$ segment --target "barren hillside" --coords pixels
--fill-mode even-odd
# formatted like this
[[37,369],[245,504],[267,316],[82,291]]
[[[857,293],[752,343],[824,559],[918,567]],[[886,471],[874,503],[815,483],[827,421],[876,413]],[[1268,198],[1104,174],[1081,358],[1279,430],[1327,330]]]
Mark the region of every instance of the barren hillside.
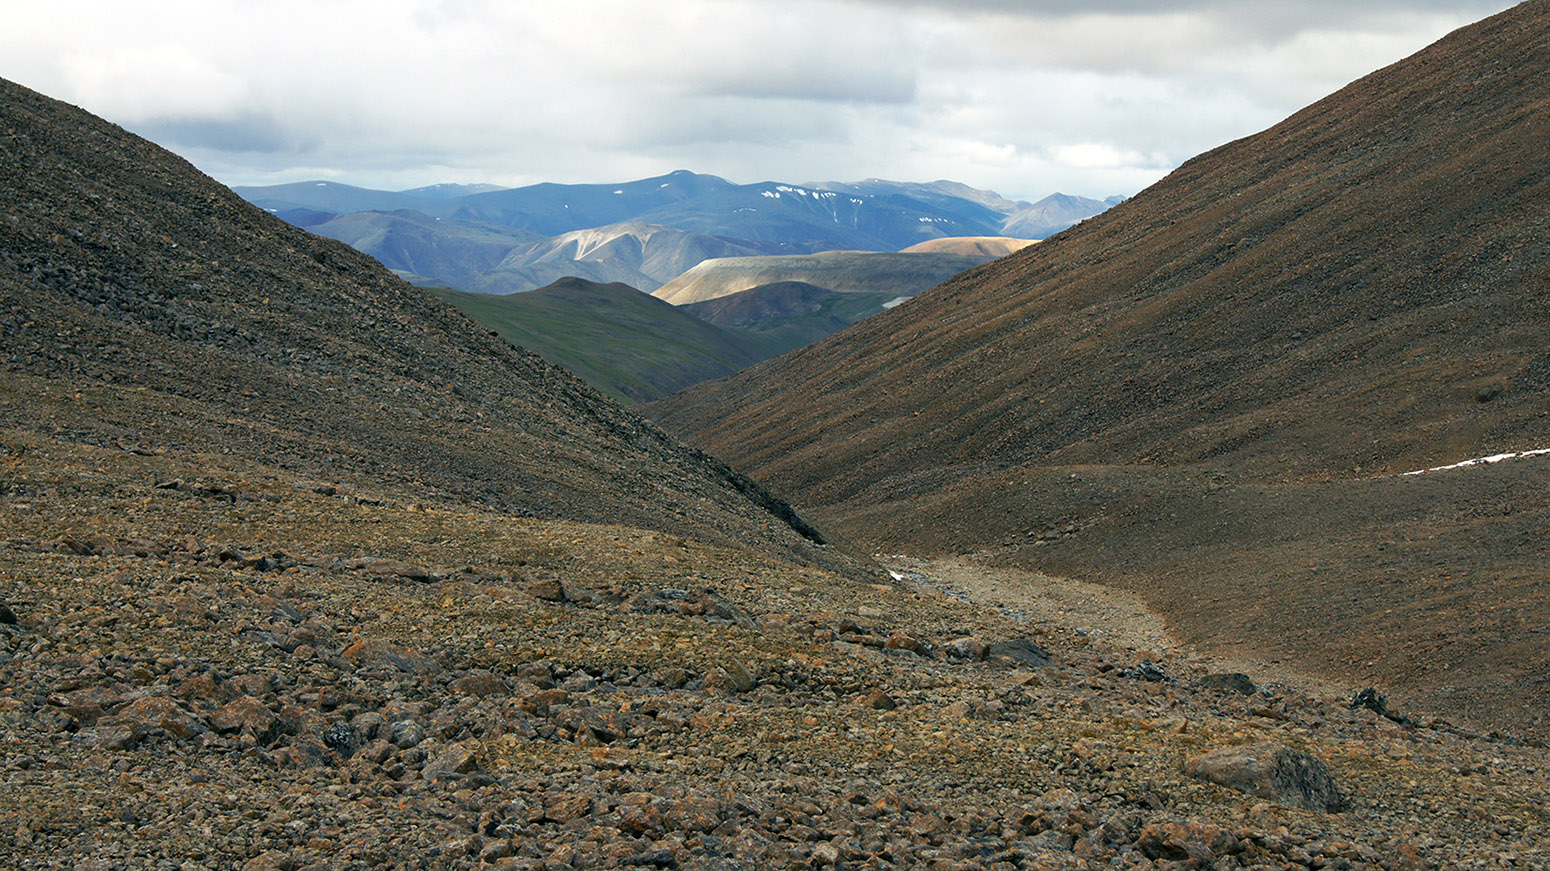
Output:
[[652,411],[665,426],[744,468],[853,541],[910,552],[977,552],[996,561],[1103,579],[1141,591],[1186,639],[1218,648],[1257,651],[1338,676],[1380,682],[1414,705],[1544,736],[1550,707],[1550,593],[1544,458],[1402,479],[1401,473],[1485,455],[1550,447],[1550,217],[1544,142],[1550,141],[1550,3],[1530,2],[1468,28],[1311,106],[1269,130],[1198,156],[1137,197],[1060,235],[966,274],[815,346],[682,393]]

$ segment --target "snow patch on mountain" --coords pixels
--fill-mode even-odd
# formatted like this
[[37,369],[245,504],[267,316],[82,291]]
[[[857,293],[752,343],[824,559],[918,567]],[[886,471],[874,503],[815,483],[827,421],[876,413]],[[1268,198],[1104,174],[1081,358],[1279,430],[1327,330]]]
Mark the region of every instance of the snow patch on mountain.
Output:
[[1435,472],[1479,465],[1493,464],[1512,459],[1543,455],[1550,455],[1550,449],[1539,449],[1519,452],[1511,452],[1470,459],[1458,463],[1424,469],[1403,473],[1403,476],[1412,476]]

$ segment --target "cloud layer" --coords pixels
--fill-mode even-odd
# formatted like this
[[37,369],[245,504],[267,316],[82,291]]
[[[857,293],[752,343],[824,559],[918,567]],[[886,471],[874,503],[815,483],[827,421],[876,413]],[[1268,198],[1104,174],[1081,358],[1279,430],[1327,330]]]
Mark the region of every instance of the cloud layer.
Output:
[[1083,3],[998,0],[662,0],[653,4],[607,0],[546,4],[492,0],[179,0],[141,4],[56,0],[0,8],[0,74],[100,114],[171,148],[231,185],[326,177],[372,187],[409,187],[435,182],[615,181],[688,167],[746,183],[764,179],[950,178],[1024,198],[1062,191],[1096,196],[1135,192],[1193,154],[1264,127],[1375,68],[1397,61],[1452,29],[1512,5],[1502,0],[1375,0],[1356,11],[1328,0],[1296,4],[1194,0],[1169,4],[1107,0]]

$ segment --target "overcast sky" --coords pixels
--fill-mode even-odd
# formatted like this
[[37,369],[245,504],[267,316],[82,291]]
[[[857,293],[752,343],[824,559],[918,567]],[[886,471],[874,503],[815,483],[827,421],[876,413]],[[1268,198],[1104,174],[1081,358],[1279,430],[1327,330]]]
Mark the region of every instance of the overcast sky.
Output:
[[1085,0],[652,0],[147,0],[5,0],[0,3],[0,75],[108,118],[185,156],[212,176],[233,186],[325,178],[369,187],[399,189],[437,182],[616,182],[688,168],[741,182],[948,178],[1023,199],[1061,192],[1093,196],[1134,193],[1195,153],[1262,129],[1364,74],[1411,54],[1449,31],[1513,5],[1503,0],[1285,0]]

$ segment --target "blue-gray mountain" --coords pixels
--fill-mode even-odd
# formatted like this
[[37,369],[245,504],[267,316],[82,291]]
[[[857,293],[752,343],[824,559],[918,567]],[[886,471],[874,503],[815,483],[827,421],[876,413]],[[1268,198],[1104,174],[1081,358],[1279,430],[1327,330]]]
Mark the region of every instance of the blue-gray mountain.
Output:
[[649,292],[709,257],[812,253],[833,250],[895,251],[920,242],[943,237],[1012,235],[1040,239],[1109,207],[1110,202],[1056,194],[1037,203],[1014,201],[950,181],[916,184],[873,179],[855,183],[786,184],[773,182],[739,185],[715,176],[679,171],[663,176],[622,183],[578,185],[542,184],[500,191],[483,186],[440,185],[400,192],[368,190],[326,181],[236,189],[241,196],[294,224],[353,245],[413,282],[500,293],[537,288],[565,275],[625,283]]

